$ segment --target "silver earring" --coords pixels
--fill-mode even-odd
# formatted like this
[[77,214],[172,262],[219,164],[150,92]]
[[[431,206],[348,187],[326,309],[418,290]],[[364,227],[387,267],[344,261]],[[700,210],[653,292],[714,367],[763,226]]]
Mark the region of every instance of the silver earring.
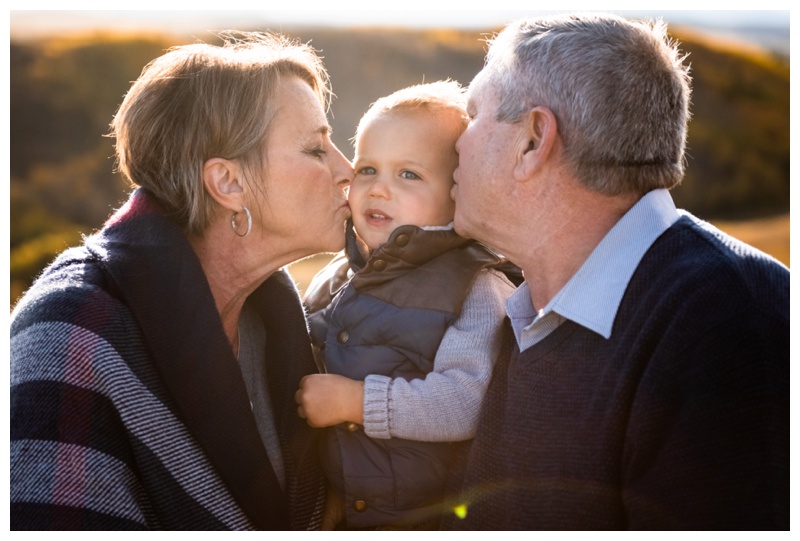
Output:
[[236,217],[238,214],[238,212],[234,212],[232,216],[231,222],[232,228],[235,234],[240,237],[245,237],[250,233],[252,226],[252,217],[250,212],[247,207],[243,207],[244,212],[246,213],[247,219],[247,229],[244,234],[239,234],[236,222]]

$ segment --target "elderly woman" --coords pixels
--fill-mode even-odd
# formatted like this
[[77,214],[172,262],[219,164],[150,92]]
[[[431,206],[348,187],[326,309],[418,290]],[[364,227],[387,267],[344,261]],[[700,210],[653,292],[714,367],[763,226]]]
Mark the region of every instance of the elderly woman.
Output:
[[341,249],[348,210],[344,190],[352,178],[351,166],[330,140],[325,111],[330,95],[328,76],[312,49],[273,35],[248,34],[219,46],[197,44],[175,48],[149,64],[127,94],[113,122],[119,168],[138,188],[98,233],[60,255],[16,305],[11,323],[11,402],[10,509],[12,529],[317,529],[325,496],[313,431],[297,416],[293,396],[301,377],[315,371],[302,305],[292,281],[282,266],[313,253]]

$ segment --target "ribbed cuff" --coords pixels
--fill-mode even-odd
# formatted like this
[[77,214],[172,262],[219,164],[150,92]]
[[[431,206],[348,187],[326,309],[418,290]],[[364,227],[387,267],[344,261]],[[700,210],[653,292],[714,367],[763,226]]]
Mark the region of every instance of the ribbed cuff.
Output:
[[366,434],[370,437],[378,439],[390,439],[388,412],[388,399],[389,387],[392,380],[390,377],[379,375],[370,375],[365,379],[364,394],[364,429]]

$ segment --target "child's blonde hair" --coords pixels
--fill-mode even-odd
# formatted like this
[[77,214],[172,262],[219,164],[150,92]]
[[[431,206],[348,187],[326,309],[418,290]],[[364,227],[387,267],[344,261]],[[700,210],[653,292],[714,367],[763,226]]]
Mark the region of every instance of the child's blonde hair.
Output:
[[408,112],[440,112],[450,113],[445,116],[437,116],[441,121],[443,126],[453,130],[454,142],[467,126],[469,119],[466,110],[466,100],[465,91],[457,81],[447,80],[426,83],[410,86],[397,91],[374,102],[360,120],[353,141],[356,142],[369,122],[383,115]]

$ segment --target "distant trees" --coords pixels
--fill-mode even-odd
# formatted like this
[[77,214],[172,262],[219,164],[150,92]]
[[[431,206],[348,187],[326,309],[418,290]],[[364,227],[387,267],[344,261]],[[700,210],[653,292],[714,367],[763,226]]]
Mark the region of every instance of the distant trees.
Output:
[[[55,38],[36,42],[10,43],[10,106],[11,298],[12,304],[41,269],[64,247],[80,243],[80,236],[99,228],[108,215],[123,202],[130,188],[113,170],[113,141],[105,136],[108,126],[127,89],[146,64],[170,46],[195,41],[191,37],[91,35],[80,38]],[[676,36],[689,54],[694,81],[693,118],[690,124],[686,179],[674,192],[677,204],[707,219],[761,216],[789,211],[789,61],[744,49],[733,50],[676,30]],[[485,33],[450,30],[419,31],[378,29],[344,30],[303,28],[283,31],[321,50],[336,93],[331,116],[335,142],[347,156],[352,154],[351,139],[360,116],[375,99],[403,86],[450,77],[466,85],[483,65]]]
[[721,218],[750,218],[788,211],[789,207],[790,154],[789,139],[789,66],[787,61],[765,52],[744,48],[737,48],[689,34],[684,37],[675,31],[689,55],[693,80],[692,119],[689,126],[687,172],[684,182],[673,192],[677,204],[706,217]]
[[137,78],[145,64],[160,54],[170,45],[165,38],[123,38],[105,35],[95,35],[77,39],[55,39],[32,43],[10,43],[10,143],[11,301],[15,300],[49,261],[67,246],[79,243],[81,235],[99,227],[114,207],[123,201],[128,188],[120,176],[113,173],[113,141],[106,136],[111,118],[133,80]]

